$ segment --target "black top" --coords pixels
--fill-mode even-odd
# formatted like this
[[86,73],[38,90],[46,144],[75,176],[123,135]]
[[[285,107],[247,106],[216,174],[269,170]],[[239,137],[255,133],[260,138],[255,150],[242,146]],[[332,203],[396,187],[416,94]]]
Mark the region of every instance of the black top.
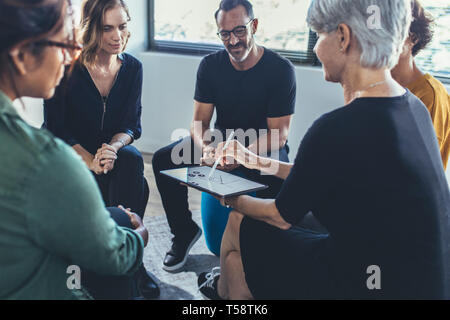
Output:
[[135,140],[141,136],[141,114],[142,108],[141,99],[143,75],[142,64],[129,54],[122,54],[118,57],[123,61],[117,77],[108,97],[102,97],[94,83],[86,67],[79,63],[76,64],[70,77],[66,76],[58,88],[53,98],[44,102],[44,122],[43,126],[72,146],[79,144],[91,153],[95,154],[97,149],[104,143],[109,143],[114,135],[118,133],[127,133]]
[[228,54],[225,49],[209,55],[202,60],[198,70],[196,87],[194,99],[199,102],[214,104],[217,114],[215,128],[225,133],[226,129],[241,129],[245,131],[249,129],[267,129],[267,118],[275,118],[293,114],[295,110],[296,92],[296,79],[293,65],[286,59],[264,47],[264,54],[258,63],[251,69],[244,71],[238,71],[232,65]]
[[381,292],[383,298],[405,296],[419,297],[430,292],[441,293],[445,284],[448,288],[448,265],[444,258],[450,256],[449,237],[450,194],[443,167],[436,136],[429,113],[423,104],[409,91],[402,96],[393,98],[360,98],[345,106],[323,116],[314,123],[302,141],[293,167],[276,200],[276,206],[285,220],[293,224],[299,222],[309,210],[329,231],[331,263],[342,286],[360,290],[359,298],[368,292],[366,282],[370,275],[366,269],[372,264],[381,268]]

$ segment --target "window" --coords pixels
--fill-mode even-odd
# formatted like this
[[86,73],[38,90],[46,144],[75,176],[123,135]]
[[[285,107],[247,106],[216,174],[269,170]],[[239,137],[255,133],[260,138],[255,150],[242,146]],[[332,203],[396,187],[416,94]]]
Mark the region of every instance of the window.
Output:
[[429,72],[436,76],[450,78],[450,5],[448,0],[421,0],[421,2],[428,12],[432,14],[435,20],[434,33],[433,41],[416,57],[416,61],[419,67],[422,71]]
[[[191,0],[187,1],[173,0],[149,0],[151,49],[205,54],[222,48],[222,44],[216,35],[217,29],[214,17],[214,12],[218,7],[220,0]],[[259,29],[256,35],[258,43],[275,50],[294,61],[313,64],[317,63],[317,59],[312,51],[316,40],[315,34],[308,31],[306,23],[306,16],[311,0],[252,0],[256,17],[260,20]],[[416,60],[419,67],[425,72],[429,72],[447,81],[450,79],[450,6],[448,0],[420,0],[424,7],[434,16],[436,24],[433,42],[417,56]]]
[[[222,48],[222,43],[216,35],[217,29],[214,18],[214,14],[218,7],[220,0],[149,0],[149,25],[150,45],[151,49],[191,53],[205,54]],[[312,51],[316,40],[315,34],[309,31],[306,24],[306,16],[311,0],[252,0],[255,15],[260,21],[259,28],[256,37],[258,43],[277,51],[293,61],[313,64],[317,64],[317,59]],[[421,0],[422,5],[435,17],[434,40],[416,58],[417,64],[422,71],[431,73],[445,81],[450,82],[450,5],[448,0]],[[79,17],[81,0],[71,0],[76,10],[76,16]]]
[[[217,30],[214,14],[221,0],[192,0],[188,1],[172,0],[150,0],[150,16],[153,20],[153,27],[149,26],[152,37],[150,42],[152,49],[163,50],[171,50],[203,54],[222,48],[222,43],[216,34]],[[259,19],[259,25],[256,39],[259,44],[270,48],[295,61],[312,63],[316,59],[312,51],[315,41],[315,34],[309,32],[306,23],[307,10],[310,4],[310,0],[253,0],[253,4],[255,17]]]

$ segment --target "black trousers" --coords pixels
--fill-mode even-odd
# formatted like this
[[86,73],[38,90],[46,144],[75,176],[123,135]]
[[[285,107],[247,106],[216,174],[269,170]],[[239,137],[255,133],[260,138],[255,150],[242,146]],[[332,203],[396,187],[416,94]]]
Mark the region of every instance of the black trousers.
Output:
[[105,203],[107,207],[116,207],[120,205],[130,209],[143,219],[149,196],[149,187],[144,175],[144,162],[141,153],[133,146],[128,145],[120,149],[117,154],[118,158],[115,162],[114,169],[106,175],[94,175],[102,194]]
[[[82,270],[81,278],[81,282],[95,300],[129,300],[140,295],[136,286],[138,273],[132,276],[110,276],[100,275],[93,272]],[[120,209],[116,208],[107,208],[110,213],[111,217],[119,226],[134,229],[127,214]]]
[[[176,181],[161,174],[160,171],[198,165],[200,164],[201,152],[195,145],[193,141],[189,136],[157,151],[153,157],[152,163],[157,186],[161,196],[162,202],[168,221],[171,232],[176,237],[182,239],[186,237],[194,224],[188,202],[188,192],[187,187],[181,185]],[[262,175],[256,170],[250,170],[240,166],[237,170],[241,171],[245,177],[251,180],[268,185],[268,189],[258,192],[257,196],[261,198],[275,198],[280,190],[283,180],[274,176]],[[288,148],[284,147],[279,152],[279,161],[288,162]],[[175,155],[179,156],[177,159],[173,159],[172,154],[173,150]],[[183,150],[189,151],[189,154],[184,154]],[[176,163],[172,160],[184,160]]]

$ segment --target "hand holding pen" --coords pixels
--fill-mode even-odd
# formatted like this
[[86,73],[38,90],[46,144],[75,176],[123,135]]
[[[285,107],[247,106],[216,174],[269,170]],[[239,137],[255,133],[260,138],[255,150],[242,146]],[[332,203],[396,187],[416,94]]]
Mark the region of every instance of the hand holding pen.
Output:
[[[222,158],[218,157],[217,158],[208,177],[208,179],[211,179],[218,165]],[[233,130],[226,141],[224,147],[223,145],[222,151],[226,150],[226,149],[232,140],[232,139],[234,136],[234,130]]]

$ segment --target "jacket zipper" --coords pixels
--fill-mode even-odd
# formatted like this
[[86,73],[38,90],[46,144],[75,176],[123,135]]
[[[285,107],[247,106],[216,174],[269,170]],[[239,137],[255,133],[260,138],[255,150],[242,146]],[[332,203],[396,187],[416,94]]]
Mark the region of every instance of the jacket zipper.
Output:
[[106,102],[108,98],[108,96],[104,97],[106,98],[102,97],[103,105],[103,111],[101,123],[101,131],[103,131],[104,124],[104,120],[106,111]]
[[93,79],[87,67],[86,69],[88,72],[93,84],[97,91],[102,101],[103,106],[103,110],[101,124],[101,131],[103,131],[105,114],[106,114],[106,106],[107,102],[110,92],[113,88],[114,87],[118,77],[119,72],[120,72],[120,67],[118,72],[116,73],[115,78],[110,90],[105,98],[102,96]]

